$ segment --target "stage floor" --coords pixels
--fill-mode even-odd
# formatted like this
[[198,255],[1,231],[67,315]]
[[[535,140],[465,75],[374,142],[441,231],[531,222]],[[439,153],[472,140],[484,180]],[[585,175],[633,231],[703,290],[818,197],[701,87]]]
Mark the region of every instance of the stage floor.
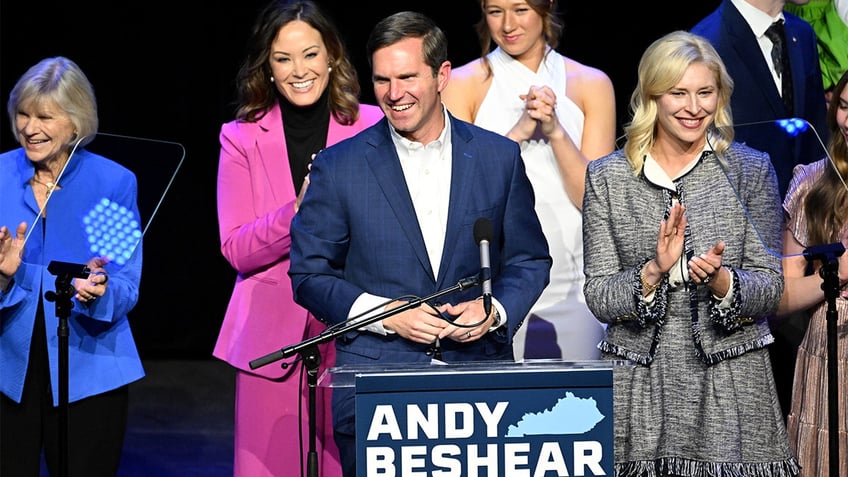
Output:
[[[117,477],[231,477],[233,473],[233,428],[234,372],[230,366],[218,360],[212,358],[205,360],[159,359],[144,361],[146,377],[130,385],[128,426],[120,468]],[[46,468],[42,465],[41,477],[49,477]]]

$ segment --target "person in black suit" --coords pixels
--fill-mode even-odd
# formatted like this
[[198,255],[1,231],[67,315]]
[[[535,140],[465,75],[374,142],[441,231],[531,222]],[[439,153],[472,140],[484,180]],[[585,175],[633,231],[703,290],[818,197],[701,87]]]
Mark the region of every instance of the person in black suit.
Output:
[[[785,196],[795,165],[813,162],[822,156],[824,149],[812,132],[792,136],[782,132],[781,128],[762,125],[744,126],[753,123],[763,123],[784,118],[796,117],[807,121],[821,138],[822,143],[827,143],[826,106],[815,33],[808,23],[782,9],[787,0],[723,0],[717,9],[697,23],[690,31],[708,39],[719,53],[734,83],[731,105],[738,141],[768,153],[777,173],[781,197]],[[780,402],[785,416],[788,412],[791,398],[792,375],[798,342],[806,327],[806,315],[801,314],[784,318],[779,325],[774,326],[775,343],[771,347],[771,355]],[[782,22],[785,33],[785,47],[782,51],[782,65],[776,62],[771,53],[773,42],[768,38],[767,31],[774,22]],[[784,81],[788,81],[786,92],[782,92]],[[793,4],[807,1],[792,0]]]

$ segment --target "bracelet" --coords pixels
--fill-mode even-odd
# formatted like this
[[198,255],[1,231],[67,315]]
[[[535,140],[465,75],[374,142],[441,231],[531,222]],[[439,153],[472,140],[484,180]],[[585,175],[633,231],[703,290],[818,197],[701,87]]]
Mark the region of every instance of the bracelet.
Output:
[[655,284],[650,284],[647,280],[645,276],[645,269],[648,264],[644,264],[640,272],[640,279],[643,291],[646,292],[646,295],[649,295],[655,291],[659,287],[661,280]]

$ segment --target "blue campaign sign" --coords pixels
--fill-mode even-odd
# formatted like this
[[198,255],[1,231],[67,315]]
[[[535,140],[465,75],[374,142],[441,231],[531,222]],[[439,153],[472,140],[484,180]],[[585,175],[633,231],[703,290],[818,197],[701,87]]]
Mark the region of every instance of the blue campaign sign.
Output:
[[362,477],[446,477],[499,476],[522,477],[613,475],[613,429],[612,366],[609,362],[571,363],[548,363],[544,365],[530,366],[513,363],[493,363],[358,374],[356,378],[357,473]]

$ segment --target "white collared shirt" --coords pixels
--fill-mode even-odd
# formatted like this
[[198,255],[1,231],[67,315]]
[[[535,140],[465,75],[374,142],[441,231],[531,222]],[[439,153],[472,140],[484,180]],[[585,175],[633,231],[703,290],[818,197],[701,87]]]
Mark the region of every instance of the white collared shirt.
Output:
[[405,177],[407,188],[413,203],[435,278],[437,279],[444,245],[450,198],[450,187],[452,170],[451,150],[451,129],[446,110],[443,105],[443,114],[445,114],[445,126],[439,138],[425,145],[419,142],[413,142],[401,136],[394,128],[390,127],[392,139],[395,145]]

